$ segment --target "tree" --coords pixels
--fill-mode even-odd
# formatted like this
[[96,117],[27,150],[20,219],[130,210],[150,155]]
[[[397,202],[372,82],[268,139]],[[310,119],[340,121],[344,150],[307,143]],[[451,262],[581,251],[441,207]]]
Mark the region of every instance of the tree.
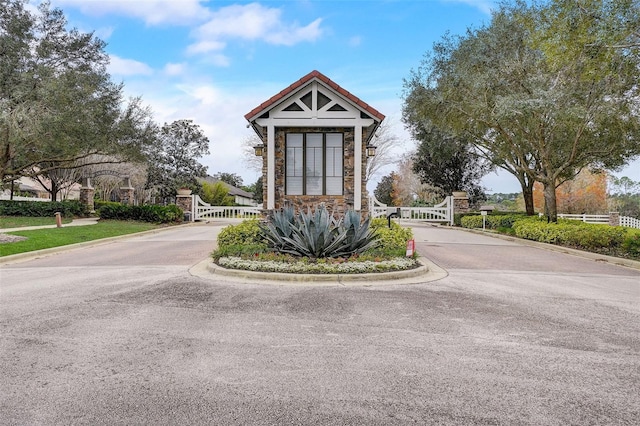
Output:
[[413,158],[413,170],[418,176],[421,182],[433,186],[438,189],[441,196],[449,196],[455,191],[466,191],[469,195],[472,204],[479,199],[484,199],[484,189],[479,185],[480,180],[490,169],[490,165],[476,153],[472,144],[465,140],[447,134],[432,126],[412,126],[414,138],[419,141],[417,150]]
[[633,217],[640,219],[640,182],[636,182],[626,176],[618,178],[612,175],[609,180],[608,191],[608,202],[609,210],[619,212],[621,215]]
[[75,29],[67,30],[65,17],[59,9],[51,9],[48,2],[39,4],[39,13],[31,13],[25,9],[24,2],[16,0],[0,0],[0,179],[5,182],[24,176],[46,175],[50,171],[76,168],[87,161],[79,161],[100,153],[118,155],[118,162],[124,157],[139,156],[142,146],[149,141],[139,134],[131,134],[131,130],[141,130],[136,125],[122,121],[138,117],[132,112],[140,105],[135,101],[122,111],[122,86],[111,82],[107,72],[108,56],[104,50],[104,43],[90,34],[84,34]]
[[[605,173],[594,173],[586,169],[581,171],[578,175],[571,180],[566,181],[556,188],[556,192],[557,204],[559,212],[567,214],[607,214],[607,208],[606,184],[607,178]],[[534,186],[534,202],[536,207],[540,212],[544,207],[544,200],[542,194],[541,184],[537,183]]]
[[201,192],[203,201],[212,205],[219,206],[230,206],[234,205],[234,198],[229,195],[229,191],[223,182],[219,181],[214,183],[211,183],[206,181],[202,183],[202,188]]
[[[549,220],[557,221],[556,186],[572,178],[584,168],[617,168],[640,152],[640,147],[636,106],[638,71],[636,58],[620,49],[594,50],[581,41],[571,25],[566,26],[570,36],[565,37],[543,21],[557,12],[558,20],[562,19],[563,1],[554,1],[549,8],[546,4],[530,6],[518,0],[514,5],[503,5],[494,13],[490,24],[458,38],[447,36],[435,45],[431,53],[405,83],[405,100],[402,117],[411,130],[427,121],[455,136],[468,138],[489,161],[515,175],[522,185],[528,213],[532,213],[532,187],[535,180],[543,184],[546,209]],[[583,43],[574,50],[581,53],[572,60],[558,62],[535,44],[541,34],[547,34],[547,43]]]
[[393,206],[394,204],[393,196],[394,188],[394,183],[396,179],[396,172],[391,172],[390,174],[383,177],[380,181],[376,187],[374,191],[375,196],[378,201],[389,206]]
[[421,182],[419,177],[414,171],[414,162],[415,152],[405,154],[398,160],[396,170],[393,192],[394,201],[397,205],[408,206],[416,206],[433,205],[442,201],[442,195],[440,190],[429,184]]
[[392,133],[392,123],[387,119],[378,127],[370,143],[372,145],[376,147],[376,155],[367,159],[367,165],[365,175],[365,180],[368,181],[380,173],[383,168],[397,161],[397,157],[393,154],[393,149],[399,146],[401,141],[396,135]]
[[198,159],[209,153],[209,141],[200,128],[190,120],[176,120],[170,124],[165,123],[157,134],[157,142],[148,154],[148,176],[147,187],[155,189],[164,201],[176,195],[176,190],[180,187],[188,187],[194,190],[199,189],[198,177],[204,177],[206,173],[206,167],[199,163]]
[[243,178],[238,175],[234,173],[220,172],[213,175],[214,179],[224,182],[237,188],[241,188],[243,185]]

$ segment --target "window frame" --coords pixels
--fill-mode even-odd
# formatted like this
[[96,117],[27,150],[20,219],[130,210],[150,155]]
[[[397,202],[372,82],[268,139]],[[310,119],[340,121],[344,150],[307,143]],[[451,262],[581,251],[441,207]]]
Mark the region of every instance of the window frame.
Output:
[[[324,132],[312,131],[304,131],[296,132],[290,131],[285,133],[284,160],[284,195],[289,196],[344,196],[345,166],[344,158],[345,154],[345,131],[328,131]],[[322,185],[321,194],[308,194],[307,187],[307,135],[322,135]],[[340,177],[341,181],[339,194],[327,194],[327,177],[339,177],[335,175],[327,176],[327,159],[328,155],[327,146],[327,135],[340,135],[341,143],[341,173]],[[288,174],[289,158],[289,135],[302,135],[302,194],[289,194],[290,178],[299,176]]]

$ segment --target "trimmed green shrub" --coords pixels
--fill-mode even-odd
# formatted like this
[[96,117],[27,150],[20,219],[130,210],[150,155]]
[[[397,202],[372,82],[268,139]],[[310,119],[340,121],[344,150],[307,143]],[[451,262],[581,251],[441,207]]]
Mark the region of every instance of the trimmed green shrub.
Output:
[[395,222],[391,221],[391,228],[389,228],[387,219],[383,218],[376,218],[371,220],[370,226],[378,240],[379,247],[375,250],[390,256],[405,256],[406,252],[406,247],[407,241],[413,239],[413,234],[411,228],[404,228]]
[[631,257],[640,258],[640,229],[627,229],[624,239],[621,244],[621,247],[624,252],[628,253]]
[[517,237],[548,243],[568,246],[590,250],[595,249],[619,247],[625,238],[625,229],[620,227],[613,227],[608,225],[590,224],[586,224],[579,221],[560,221],[557,223],[548,223],[544,220],[536,219],[519,220],[513,224],[513,228]]
[[101,219],[132,220],[154,223],[167,223],[182,222],[184,212],[176,205],[169,205],[167,206],[153,205],[131,206],[118,203],[104,203],[97,211]]
[[0,216],[7,216],[45,217],[54,216],[56,212],[60,212],[63,217],[80,217],[87,216],[88,212],[85,205],[76,200],[70,200],[58,202],[32,201],[22,201],[0,200]]
[[261,236],[259,222],[256,218],[250,220],[246,220],[236,225],[229,225],[221,230],[217,238],[218,248],[223,248],[236,245],[239,246],[244,245],[265,244],[264,238]]

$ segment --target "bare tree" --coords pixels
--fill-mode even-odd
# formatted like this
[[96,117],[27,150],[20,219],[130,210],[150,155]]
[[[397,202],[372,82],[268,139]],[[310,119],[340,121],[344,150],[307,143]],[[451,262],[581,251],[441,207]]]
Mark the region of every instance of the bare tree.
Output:
[[366,181],[370,181],[375,176],[381,172],[381,169],[398,161],[397,157],[392,151],[401,144],[401,140],[392,132],[392,122],[387,119],[378,128],[371,141],[371,145],[376,146],[376,155],[368,158],[366,171],[365,175]]
[[252,133],[244,138],[242,142],[243,162],[248,168],[257,172],[261,173],[263,166],[263,158],[255,155],[254,147],[263,143],[260,139],[256,133]]

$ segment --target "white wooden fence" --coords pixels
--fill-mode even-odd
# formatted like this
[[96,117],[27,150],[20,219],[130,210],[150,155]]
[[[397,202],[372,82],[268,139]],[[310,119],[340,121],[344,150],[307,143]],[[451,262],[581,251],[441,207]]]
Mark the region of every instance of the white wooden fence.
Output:
[[232,218],[243,219],[260,218],[262,215],[261,209],[257,207],[229,206],[214,206],[204,202],[197,194],[192,197],[193,207],[193,215],[192,220]]
[[[599,224],[610,224],[610,215],[598,215],[576,214],[558,214],[558,217],[561,218],[573,220],[580,220],[586,223]],[[624,216],[619,216],[619,226],[640,229],[640,220],[632,217]]]

